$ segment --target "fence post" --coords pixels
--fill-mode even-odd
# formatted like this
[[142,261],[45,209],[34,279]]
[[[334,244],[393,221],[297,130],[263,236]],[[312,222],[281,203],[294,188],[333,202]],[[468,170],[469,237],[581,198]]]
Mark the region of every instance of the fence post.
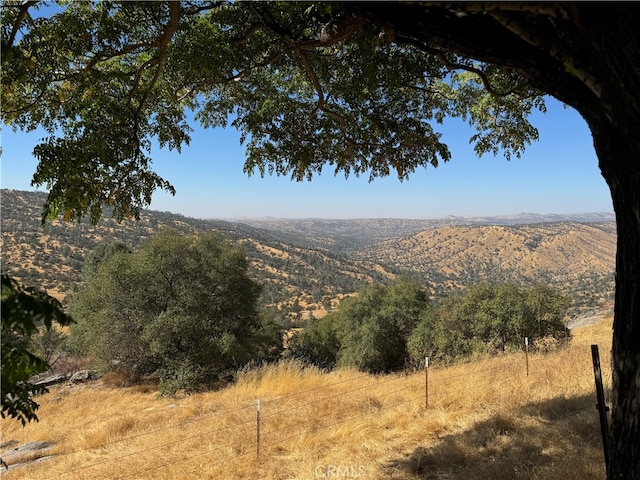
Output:
[[257,402],[257,413],[256,420],[257,418],[256,440],[256,452],[258,465],[260,462],[260,399],[258,399]]
[[596,407],[599,413],[605,465],[608,470],[609,456],[609,432],[606,412],[610,409],[606,406],[602,379],[599,355],[598,345],[591,345],[595,381],[597,402]]
[[429,361],[429,357],[425,357],[425,408],[428,408],[428,373]]
[[525,337],[525,351],[526,369],[526,374],[528,377],[529,373],[529,369],[528,352],[528,345],[529,347],[528,337]]

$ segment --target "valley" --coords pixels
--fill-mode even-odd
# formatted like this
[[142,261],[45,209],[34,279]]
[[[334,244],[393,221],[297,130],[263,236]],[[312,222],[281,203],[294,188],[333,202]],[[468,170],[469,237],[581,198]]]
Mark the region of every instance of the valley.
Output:
[[195,233],[215,230],[224,238],[242,245],[250,262],[251,274],[263,285],[262,304],[276,307],[295,320],[321,316],[337,306],[342,297],[352,294],[371,282],[387,283],[400,275],[408,275],[419,280],[436,300],[481,281],[523,284],[542,282],[562,289],[574,298],[573,315],[591,310],[610,308],[613,296],[616,234],[612,216],[607,214],[589,214],[574,216],[554,216],[528,215],[483,218],[453,217],[438,219],[366,219],[344,220],[309,219],[240,219],[234,221],[194,219],[166,212],[144,210],[139,221],[129,219],[118,224],[106,210],[102,220],[94,226],[85,221],[77,223],[55,220],[41,226],[40,215],[46,194],[2,189],[2,237],[3,269],[25,283],[36,286],[61,299],[79,286],[84,256],[102,242],[119,241],[134,249],[160,229],[173,228],[185,233]]

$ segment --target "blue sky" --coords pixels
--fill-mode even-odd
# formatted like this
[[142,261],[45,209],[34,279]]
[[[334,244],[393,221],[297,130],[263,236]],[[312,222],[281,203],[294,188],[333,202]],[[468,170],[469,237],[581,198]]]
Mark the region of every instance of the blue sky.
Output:
[[[152,152],[154,170],[173,184],[177,192],[174,197],[163,193],[155,194],[150,208],[198,218],[274,217],[283,218],[437,218],[449,215],[485,216],[524,213],[558,213],[613,212],[610,193],[599,171],[590,133],[584,121],[576,112],[549,98],[547,114],[535,114],[532,120],[540,133],[540,140],[530,146],[522,157],[507,161],[502,155],[477,157],[468,141],[473,131],[461,121],[451,119],[441,130],[452,154],[452,160],[435,168],[420,169],[407,181],[401,182],[395,178],[377,179],[370,183],[367,178],[335,176],[329,168],[311,181],[295,182],[286,177],[247,175],[243,173],[244,149],[235,130],[201,130],[195,125],[190,146],[183,148],[182,153],[156,148]],[[2,131],[1,188],[33,190],[30,184],[37,163],[31,153],[42,133],[14,133],[5,126]]]

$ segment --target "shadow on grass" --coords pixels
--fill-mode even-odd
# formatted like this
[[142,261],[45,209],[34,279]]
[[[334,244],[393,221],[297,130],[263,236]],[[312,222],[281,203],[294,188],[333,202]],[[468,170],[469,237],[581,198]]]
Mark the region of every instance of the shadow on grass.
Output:
[[452,479],[508,479],[512,478],[535,479],[604,479],[605,473],[601,439],[594,395],[566,398],[558,397],[541,403],[529,404],[514,411],[496,414],[460,432],[440,436],[429,446],[418,448],[403,458],[391,461],[382,468],[385,478]]

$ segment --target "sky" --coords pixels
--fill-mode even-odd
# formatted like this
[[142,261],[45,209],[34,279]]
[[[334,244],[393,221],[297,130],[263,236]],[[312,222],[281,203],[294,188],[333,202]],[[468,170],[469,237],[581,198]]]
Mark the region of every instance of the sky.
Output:
[[[151,153],[154,171],[174,185],[176,196],[160,192],[155,194],[149,209],[182,214],[189,217],[209,219],[269,218],[319,218],[334,219],[377,218],[440,218],[446,216],[488,216],[524,213],[555,214],[613,212],[610,193],[598,167],[591,135],[584,121],[575,110],[565,107],[553,99],[547,99],[547,114],[535,113],[531,122],[539,129],[540,139],[529,146],[521,158],[513,157],[508,162],[502,154],[477,157],[468,141],[474,131],[460,120],[448,120],[440,130],[453,155],[450,162],[418,170],[402,183],[395,177],[379,178],[370,183],[368,176],[344,178],[342,174],[335,176],[329,167],[310,181],[296,182],[287,177],[247,175],[242,171],[246,151],[239,141],[240,135],[233,129],[204,130],[195,124],[190,145],[183,148],[181,153],[155,147]],[[30,184],[37,165],[31,151],[42,136],[42,132],[14,132],[5,125],[1,131],[0,186],[7,189],[36,190]]]

